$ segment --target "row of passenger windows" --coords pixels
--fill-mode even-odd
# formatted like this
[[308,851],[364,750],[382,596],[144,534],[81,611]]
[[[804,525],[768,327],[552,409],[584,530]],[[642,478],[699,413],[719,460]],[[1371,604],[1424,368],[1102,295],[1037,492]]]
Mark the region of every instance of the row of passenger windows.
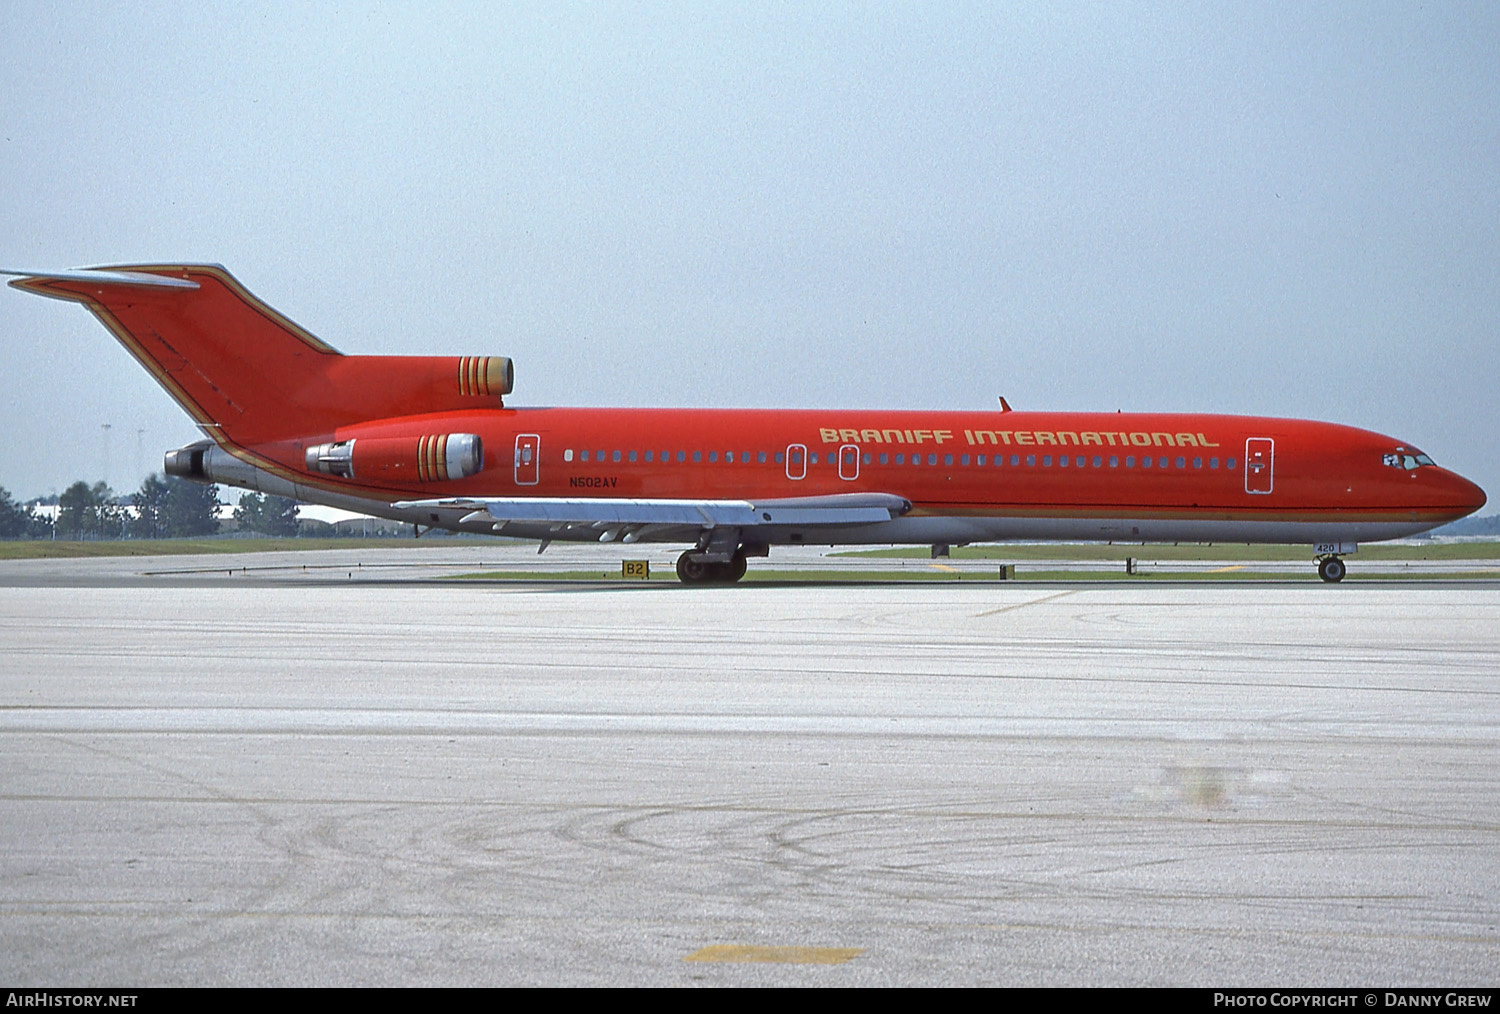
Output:
[[[878,454],[864,452],[861,457],[862,465],[889,465],[936,466],[941,458],[944,467],[1022,467],[1038,467],[1108,468],[1179,469],[1220,469],[1220,457],[1153,456],[1085,455],[977,455],[945,453],[911,454],[882,452]],[[778,451],[770,455],[766,452],[732,451],[663,451],[579,450],[576,459],[583,463],[655,462],[702,463],[706,453],[708,463],[767,463],[768,457],[779,465],[785,462],[785,451]],[[809,465],[820,464],[819,452],[803,452]],[[838,457],[834,452],[822,456],[827,465],[837,465]],[[1223,458],[1223,468],[1236,469],[1236,458]],[[565,449],[564,461],[571,462],[575,459],[574,449]]]

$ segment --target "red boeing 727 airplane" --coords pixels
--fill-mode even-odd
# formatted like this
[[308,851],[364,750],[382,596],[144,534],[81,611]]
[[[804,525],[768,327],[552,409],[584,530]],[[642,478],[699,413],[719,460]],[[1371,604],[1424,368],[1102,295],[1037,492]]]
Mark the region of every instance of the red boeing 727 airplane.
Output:
[[513,408],[502,403],[513,387],[512,362],[504,357],[344,356],[262,303],[219,266],[134,266],[20,275],[11,286],[85,305],[188,412],[210,439],[167,453],[166,472],[433,527],[541,540],[687,543],[676,569],[684,582],[730,582],[744,575],[747,558],[787,544],[959,544],[1016,539],[1308,543],[1324,580],[1339,581],[1356,543],[1409,536],[1470,514],[1487,502],[1483,490],[1403,441],[1334,423],[1238,416],[1098,413],[721,410]]

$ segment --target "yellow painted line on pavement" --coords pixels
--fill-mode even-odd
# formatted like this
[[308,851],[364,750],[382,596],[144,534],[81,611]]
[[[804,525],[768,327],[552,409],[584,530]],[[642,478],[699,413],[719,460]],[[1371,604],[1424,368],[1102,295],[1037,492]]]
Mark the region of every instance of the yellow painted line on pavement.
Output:
[[950,572],[957,572],[958,568],[937,563],[933,563],[929,566],[933,569]]
[[1074,589],[1039,598],[975,614],[975,618],[982,618],[997,615],[1014,610],[1045,603],[1075,594]]
[[1245,569],[1244,565],[1232,565],[1211,570],[1209,573],[1224,573],[1238,571]]
[[786,946],[764,946],[721,944],[707,946],[687,956],[682,960],[696,962],[807,964],[842,964],[863,953],[865,948],[841,948]]

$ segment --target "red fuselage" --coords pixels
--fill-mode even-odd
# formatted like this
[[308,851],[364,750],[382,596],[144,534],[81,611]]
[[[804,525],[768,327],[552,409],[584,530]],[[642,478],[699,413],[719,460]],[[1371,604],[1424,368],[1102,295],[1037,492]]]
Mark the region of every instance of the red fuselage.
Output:
[[1463,517],[1485,504],[1480,488],[1440,466],[1416,463],[1420,452],[1398,440],[1355,428],[1322,422],[1238,416],[1065,413],[585,409],[548,408],[439,413],[343,427],[315,439],[367,439],[419,433],[464,432],[480,435],[485,450],[482,470],[467,478],[445,481],[367,481],[309,478],[301,467],[305,439],[251,447],[286,475],[336,493],[389,501],[444,497],[666,498],[766,500],[868,492],[894,494],[912,502],[905,520],[947,518],[961,537],[1181,538],[1209,537],[1242,541],[1353,541],[1397,537]]

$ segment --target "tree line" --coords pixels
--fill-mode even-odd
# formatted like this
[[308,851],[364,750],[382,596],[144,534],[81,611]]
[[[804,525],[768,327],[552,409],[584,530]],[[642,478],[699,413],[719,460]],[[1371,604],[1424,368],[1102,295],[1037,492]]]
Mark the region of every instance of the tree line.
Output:
[[[56,497],[58,511],[55,520],[37,511],[40,501],[19,504],[6,489],[0,486],[0,539],[112,540],[198,537],[216,534],[220,529],[218,487],[152,474],[134,494],[119,495],[104,482],[77,481]],[[233,515],[242,530],[273,536],[298,535],[297,500],[254,493],[244,493]]]

